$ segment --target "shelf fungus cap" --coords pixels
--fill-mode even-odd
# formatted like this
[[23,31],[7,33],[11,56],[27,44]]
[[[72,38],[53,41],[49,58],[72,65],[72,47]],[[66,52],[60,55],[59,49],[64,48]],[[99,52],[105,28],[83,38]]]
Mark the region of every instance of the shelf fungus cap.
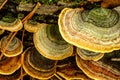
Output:
[[59,60],[57,64],[57,74],[66,80],[92,80],[87,76],[85,75],[81,69],[80,70],[76,64],[75,60],[75,56],[71,57],[69,57],[62,60]]
[[21,57],[20,56],[16,56],[14,57],[3,57],[0,61],[0,74],[4,75],[8,75],[12,74],[16,71],[21,67]]
[[14,19],[13,23],[12,21],[9,22],[0,20],[0,29],[6,30],[12,32],[18,31],[22,29],[23,25],[21,20],[19,19]]
[[[99,60],[99,61],[85,60],[81,59],[80,56],[76,55],[76,62],[78,67],[89,77],[96,80],[119,80],[120,78],[120,69],[114,68],[116,67],[111,66],[112,63],[114,63],[113,61],[110,65],[106,64],[103,62]],[[117,65],[113,65],[115,66],[119,66],[119,64]],[[109,63],[108,61],[107,63]]]
[[87,50],[79,48],[77,48],[76,51],[79,56],[83,59],[86,60],[90,60],[97,61],[103,57],[104,55],[104,53],[100,53],[94,52]]
[[46,24],[43,23],[43,25],[42,23],[38,31],[34,33],[33,38],[34,44],[36,48],[41,54],[42,55],[47,58],[54,60],[61,60],[68,57],[72,55],[73,51],[73,46],[66,42],[61,36],[59,32],[58,25]]
[[7,52],[3,52],[4,49],[8,42],[7,37],[8,36],[4,36],[1,40],[1,45],[0,43],[1,47],[1,53],[2,51],[4,55],[8,57],[11,57],[19,55],[23,52],[23,45],[21,41],[22,40],[20,40],[16,37],[14,37],[12,41],[8,47],[6,51]]
[[91,10],[86,10],[83,12],[78,8],[73,9],[69,8],[67,8],[63,9],[59,16],[59,18],[58,23],[60,32],[63,38],[68,42],[80,48],[81,48],[95,52],[99,52],[104,53],[111,52],[111,51],[120,49],[120,6],[119,8],[109,9],[99,8],[95,8]]
[[13,73],[9,75],[4,75],[0,74],[0,80],[20,80],[21,74],[21,69],[20,68]]
[[30,47],[32,48],[27,48],[22,55],[22,58],[23,68],[27,74],[33,77],[33,78],[42,79],[48,79],[53,76],[54,76],[54,75],[56,71],[56,65],[57,61],[48,59],[43,56],[37,51],[35,47]]
[[29,21],[26,21],[24,25],[24,29],[29,32],[33,33],[37,32],[41,24],[37,22],[31,20],[27,20]]

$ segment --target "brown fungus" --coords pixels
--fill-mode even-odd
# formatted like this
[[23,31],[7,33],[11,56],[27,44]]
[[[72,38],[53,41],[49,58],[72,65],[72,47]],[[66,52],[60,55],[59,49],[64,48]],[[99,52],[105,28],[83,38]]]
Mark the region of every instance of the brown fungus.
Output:
[[18,70],[17,70],[13,73],[9,75],[4,75],[0,74],[0,80],[20,80],[20,78],[21,72],[19,68]]
[[[85,60],[81,59],[77,54],[76,58],[76,62],[79,68],[89,77],[96,80],[119,80],[120,78],[120,69],[118,69],[112,66],[107,64],[100,60],[100,61]],[[108,61],[107,63],[109,63]],[[114,63],[113,61],[112,63]]]
[[91,79],[83,73],[84,72],[80,69],[78,67],[76,64],[75,60],[75,56],[74,56],[72,57],[71,57],[61,60],[58,61],[57,66],[57,74],[59,75],[66,80],[74,80],[72,79],[77,80],[75,79],[79,80],[77,79],[84,80],[93,80]]
[[16,71],[21,67],[21,57],[20,56],[10,57],[4,57],[6,56],[2,57],[2,59],[0,61],[0,74],[3,75],[10,75],[14,73]]
[[31,48],[26,49],[24,53],[22,54],[22,58],[23,68],[27,74],[34,78],[41,79],[48,79],[54,75],[56,71],[56,61],[52,60],[50,60],[46,58],[39,54],[39,52],[33,47]]

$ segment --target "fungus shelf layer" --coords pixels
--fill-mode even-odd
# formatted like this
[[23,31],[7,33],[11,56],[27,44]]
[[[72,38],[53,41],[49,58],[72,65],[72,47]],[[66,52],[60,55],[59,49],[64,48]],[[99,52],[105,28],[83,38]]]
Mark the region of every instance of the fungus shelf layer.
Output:
[[63,9],[59,16],[59,22],[58,20],[59,28],[60,32],[62,36],[67,42],[72,44],[80,48],[81,48],[92,51],[97,52],[105,53],[120,49],[120,16],[120,7],[115,7],[117,8],[111,9],[97,8],[90,10],[86,10],[83,12],[78,8],[74,9],[68,8]]

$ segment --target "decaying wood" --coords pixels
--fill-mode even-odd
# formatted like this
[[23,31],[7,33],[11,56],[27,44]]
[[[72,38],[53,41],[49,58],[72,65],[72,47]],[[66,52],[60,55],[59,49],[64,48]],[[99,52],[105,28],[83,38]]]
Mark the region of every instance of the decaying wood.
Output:
[[91,2],[94,3],[92,2],[97,2],[101,1],[101,3],[102,1],[101,6],[105,8],[112,7],[120,6],[120,0],[86,0]]
[[[40,9],[39,7],[38,9],[35,13],[39,14],[40,15],[44,15],[42,14],[47,15],[52,15],[56,12],[63,9],[63,8],[68,7],[73,7],[75,4],[73,3],[69,3],[61,2],[60,1],[56,4],[58,5],[53,4],[49,5],[43,5],[45,4],[41,5]],[[30,3],[24,4],[23,5],[22,3],[17,6],[17,11],[31,11],[35,5],[35,4]],[[83,6],[81,5],[86,4],[85,0],[84,2],[76,3],[77,4],[76,5]]]

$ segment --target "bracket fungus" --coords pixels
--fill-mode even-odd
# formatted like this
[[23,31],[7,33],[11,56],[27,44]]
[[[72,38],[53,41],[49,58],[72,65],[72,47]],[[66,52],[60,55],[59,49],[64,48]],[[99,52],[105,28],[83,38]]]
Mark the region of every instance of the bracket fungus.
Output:
[[47,58],[54,60],[60,60],[68,57],[72,55],[73,51],[73,46],[69,44],[64,40],[63,39],[60,34],[58,28],[58,26],[56,25],[41,23],[42,24],[38,23],[34,24],[34,23],[27,22],[24,24],[25,30],[26,30],[30,32],[34,32],[33,39],[34,44],[36,49],[38,50],[40,54]]
[[79,8],[74,9],[68,8],[63,9],[59,16],[59,20],[58,23],[60,32],[62,36],[67,42],[72,44],[80,48],[81,48],[95,52],[106,53],[111,52],[111,51],[120,49],[120,7],[117,7],[113,9],[97,8],[95,8],[91,10],[86,10],[82,12],[81,11]]
[[10,57],[6,57],[4,56],[0,61],[0,74],[3,75],[10,75],[14,73],[16,71],[21,67],[21,57],[20,56]]
[[59,60],[57,64],[57,74],[66,80],[77,80],[75,79],[80,80],[92,80],[87,76],[85,75],[81,69],[80,70],[76,64],[75,60],[75,56],[71,56],[73,57],[69,57],[62,60]]
[[9,40],[8,38],[7,40],[7,36],[4,36],[1,40],[1,45],[0,43],[1,49],[1,51],[5,56],[10,57],[16,56],[22,53],[23,51],[23,45],[21,41],[22,40],[20,40],[16,37],[14,37],[14,38],[8,47],[6,51],[7,52],[3,52],[4,49]]
[[[21,20],[19,19],[15,19],[13,20],[12,20],[9,22],[1,20],[0,21],[0,29],[6,30],[12,32],[18,31],[22,29],[23,25]],[[12,21],[13,21],[13,22],[12,23]]]
[[90,60],[97,61],[103,57],[104,55],[104,53],[98,53],[86,50],[85,49],[77,48],[77,52],[76,50],[77,54],[83,59],[86,60]]
[[0,80],[20,80],[20,78],[21,72],[19,68],[18,70],[17,70],[12,74],[8,75],[4,75],[0,74]]
[[[111,64],[109,65],[107,64],[111,61],[110,60],[108,62],[108,60],[109,59],[111,58],[108,57],[106,60],[105,58],[105,62],[107,59],[107,61],[107,63],[106,62],[105,64],[102,60],[96,61],[89,60],[85,60],[81,59],[77,54],[76,58],[76,62],[78,67],[89,77],[96,80],[119,80],[120,78],[120,67],[119,69],[120,64],[112,61],[111,62]],[[117,63],[113,66],[111,66],[112,63],[113,65],[113,63]],[[117,67],[114,66],[118,65],[117,66]],[[111,54],[110,52],[109,54]]]
[[30,20],[28,21],[26,21],[24,25],[24,29],[29,32],[33,33],[37,32],[41,24],[37,22]]
[[40,54],[39,53],[36,49],[37,48],[31,47],[33,48],[27,48],[22,55],[22,58],[23,68],[27,74],[35,78],[40,79],[48,79],[54,75],[56,71],[56,65],[57,61],[48,59],[44,57]]

